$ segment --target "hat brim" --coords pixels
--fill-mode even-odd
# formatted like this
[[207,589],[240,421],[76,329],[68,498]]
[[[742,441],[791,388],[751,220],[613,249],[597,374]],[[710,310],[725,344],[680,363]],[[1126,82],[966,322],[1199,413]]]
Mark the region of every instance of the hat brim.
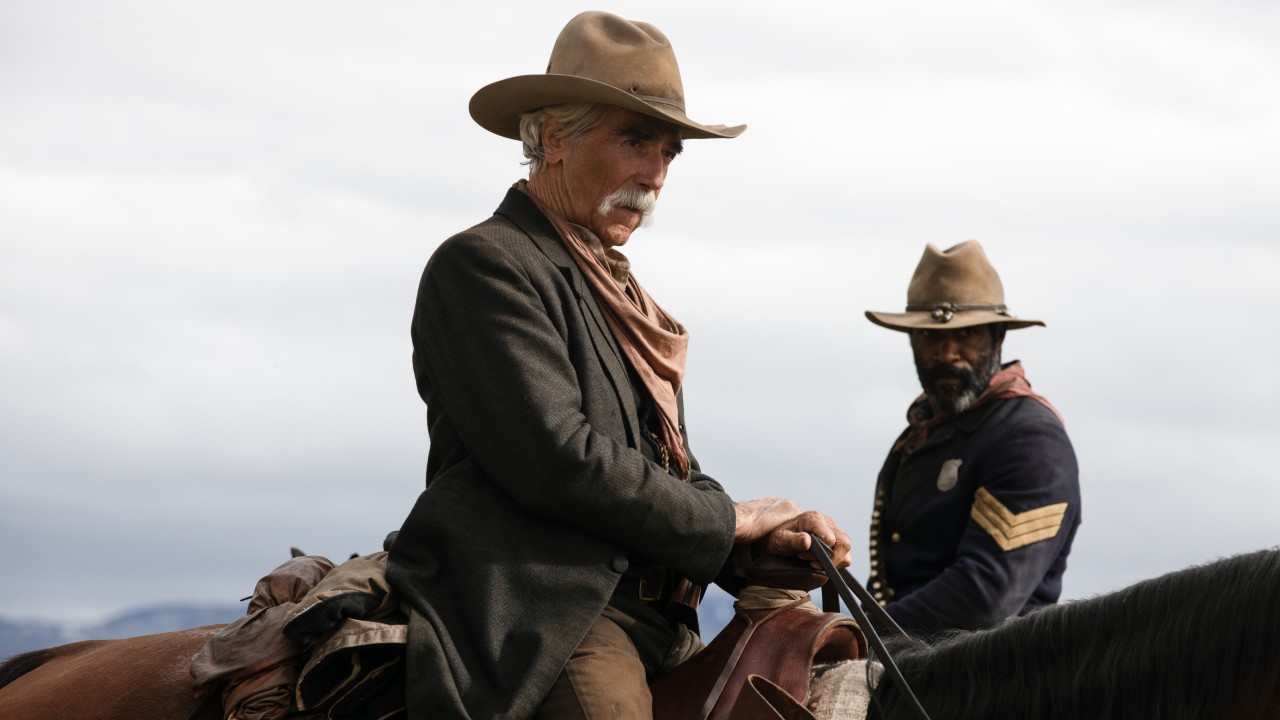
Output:
[[470,99],[469,110],[472,118],[485,129],[503,137],[519,140],[519,118],[521,114],[551,105],[583,102],[613,105],[670,122],[682,128],[681,136],[686,139],[731,138],[741,134],[747,126],[704,125],[691,120],[678,107],[648,102],[606,83],[570,75],[542,74],[517,76],[492,83],[482,88]]
[[865,312],[867,319],[876,324],[889,329],[904,332],[920,329],[939,330],[951,330],[987,324],[1003,324],[1010,330],[1036,326],[1046,326],[1043,321],[1031,319],[1016,318],[989,311],[957,311],[949,321],[944,323],[933,319],[930,312],[889,313],[869,311]]

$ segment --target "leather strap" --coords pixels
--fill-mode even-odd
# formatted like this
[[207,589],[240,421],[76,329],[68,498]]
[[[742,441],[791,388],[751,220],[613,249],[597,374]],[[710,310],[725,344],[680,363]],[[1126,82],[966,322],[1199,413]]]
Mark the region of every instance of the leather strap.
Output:
[[[884,609],[882,605],[856,580],[849,573],[845,568],[839,568],[838,572],[845,585],[851,588],[862,604],[871,609],[871,614],[894,636],[905,638],[909,636]],[[823,610],[827,612],[840,612],[840,593],[836,582],[826,582],[821,588]]]
[[908,637],[902,630],[885,612],[859,582],[846,572],[842,573],[838,571],[831,559],[831,550],[816,534],[810,533],[813,554],[846,604],[851,615],[866,632],[867,638],[875,653],[880,659],[890,677],[897,685],[920,720],[930,720],[928,715],[905,680],[861,606],[854,597],[851,587],[856,587],[868,605],[878,610],[889,621],[885,625],[904,637]]
[[753,622],[750,616],[744,612],[739,611],[748,622],[746,629],[739,637],[727,661],[724,665],[705,702],[700,714],[703,720],[709,718],[721,696],[726,685],[737,666],[739,660],[755,630],[763,624],[780,613],[799,606],[810,600],[807,595],[772,610],[758,620]]
[[751,675],[747,679],[728,720],[816,720],[815,716],[785,690],[763,676]]

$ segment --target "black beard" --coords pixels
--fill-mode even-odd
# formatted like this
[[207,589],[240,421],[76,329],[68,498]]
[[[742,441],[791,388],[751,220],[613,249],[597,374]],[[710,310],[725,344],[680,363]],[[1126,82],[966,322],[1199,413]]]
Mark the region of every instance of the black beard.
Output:
[[[979,397],[1000,368],[999,354],[991,353],[980,360],[974,371],[969,371],[944,364],[925,369],[921,364],[919,358],[916,358],[917,375],[931,406],[936,413],[958,413],[967,410]],[[936,381],[945,378],[955,378],[961,380],[961,385],[954,389],[947,387],[940,391]]]

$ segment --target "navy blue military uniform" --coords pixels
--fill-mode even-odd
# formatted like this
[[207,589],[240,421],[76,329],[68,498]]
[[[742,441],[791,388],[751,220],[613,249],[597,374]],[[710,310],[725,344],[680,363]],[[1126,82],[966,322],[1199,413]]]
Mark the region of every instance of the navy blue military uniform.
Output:
[[946,629],[977,629],[1058,601],[1070,546],[1081,519],[1077,461],[1071,444],[1056,413],[1030,396],[988,400],[931,430],[926,440],[909,455],[902,448],[891,452],[878,478],[871,530],[871,591],[896,621],[911,634],[929,634]]

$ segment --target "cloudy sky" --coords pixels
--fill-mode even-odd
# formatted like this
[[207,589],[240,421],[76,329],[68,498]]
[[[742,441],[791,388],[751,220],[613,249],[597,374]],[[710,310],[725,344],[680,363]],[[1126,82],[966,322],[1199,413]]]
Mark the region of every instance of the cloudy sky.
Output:
[[[866,322],[864,309],[899,311],[923,246],[979,238],[1003,277],[1011,310],[1049,323],[1010,335],[1004,357],[1023,359],[1032,383],[1064,413],[1080,462],[1085,516],[1066,575],[1065,598],[1086,597],[1183,566],[1280,543],[1280,483],[1275,478],[1280,237],[1280,5],[1262,0],[881,2],[703,4],[657,0],[602,8],[659,25],[677,48],[692,118],[751,126],[740,139],[691,142],[670,173],[655,223],[626,246],[640,280],[693,333],[686,393],[694,453],[739,498],[782,494],[831,512],[856,539],[856,573],[866,574],[865,537],[874,477],[918,387],[905,338]],[[235,602],[295,546],[334,558],[373,551],[402,520],[422,486],[426,424],[410,371],[409,321],[420,268],[441,239],[486,217],[523,170],[517,145],[482,131],[465,113],[470,94],[497,78],[543,71],[555,34],[583,6],[554,2],[437,2],[46,0],[0,3],[0,548],[0,618],[95,620],[136,605],[168,601]]]

